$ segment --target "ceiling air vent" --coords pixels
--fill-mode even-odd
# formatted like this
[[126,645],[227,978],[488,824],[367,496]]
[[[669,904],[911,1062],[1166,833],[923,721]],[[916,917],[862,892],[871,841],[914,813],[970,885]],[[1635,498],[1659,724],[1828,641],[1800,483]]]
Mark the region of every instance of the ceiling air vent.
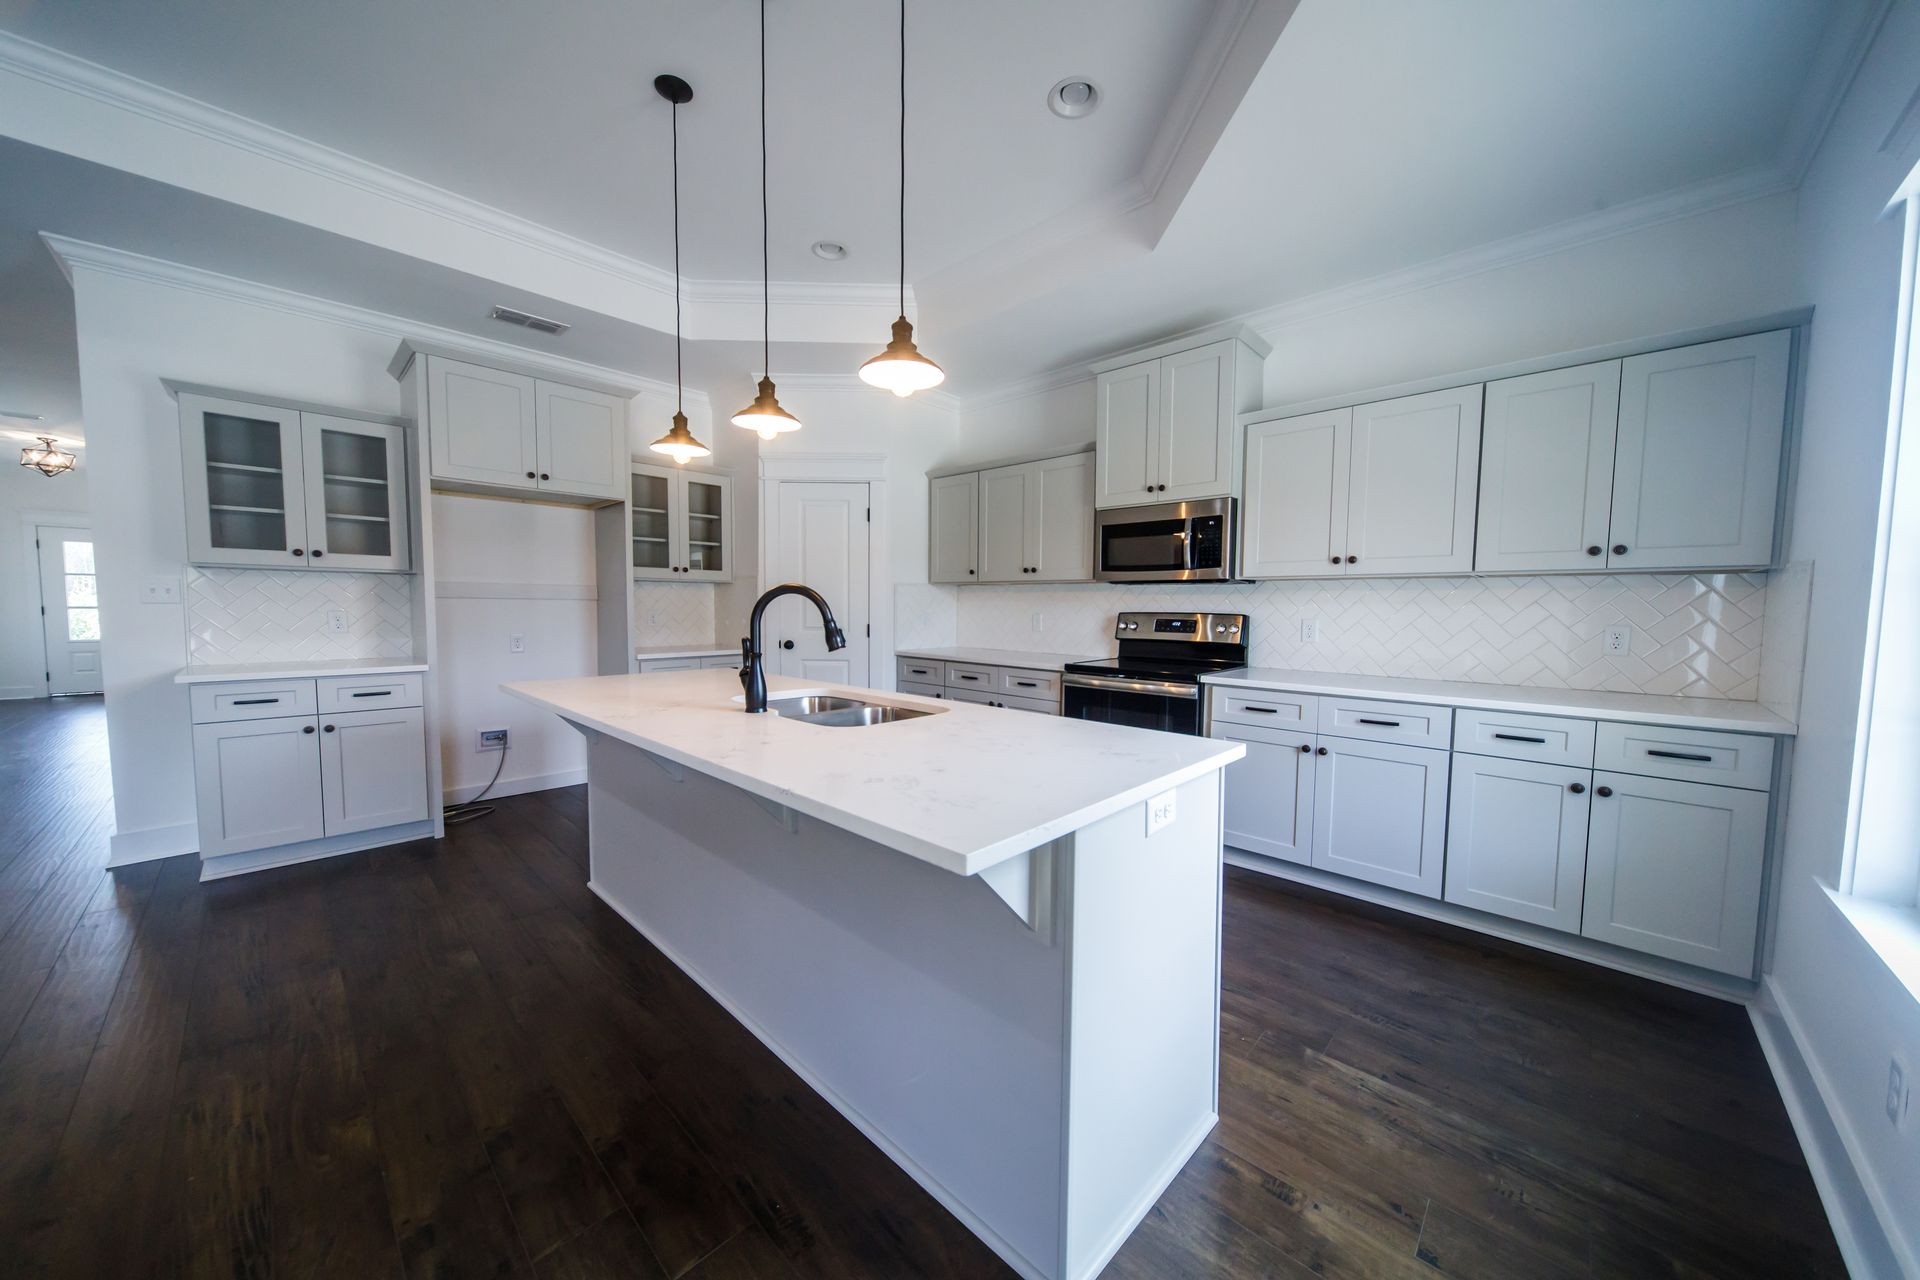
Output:
[[566,332],[571,326],[563,322],[530,314],[513,308],[502,306],[494,306],[490,313],[491,318],[544,333],[557,334]]

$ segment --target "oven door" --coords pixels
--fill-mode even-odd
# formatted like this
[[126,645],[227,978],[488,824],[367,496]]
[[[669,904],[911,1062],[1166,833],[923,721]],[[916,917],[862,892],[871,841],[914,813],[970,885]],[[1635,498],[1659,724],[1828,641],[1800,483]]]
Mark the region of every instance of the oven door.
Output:
[[1063,714],[1068,717],[1192,735],[1201,733],[1201,705],[1198,684],[1085,675],[1068,672],[1063,677]]

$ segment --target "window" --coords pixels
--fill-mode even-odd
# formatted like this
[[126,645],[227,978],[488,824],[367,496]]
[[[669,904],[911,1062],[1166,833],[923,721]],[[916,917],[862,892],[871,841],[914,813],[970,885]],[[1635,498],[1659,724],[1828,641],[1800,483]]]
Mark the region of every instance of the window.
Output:
[[101,638],[100,617],[93,545],[90,541],[67,541],[63,545],[64,601],[66,607],[67,639],[73,642],[98,642]]

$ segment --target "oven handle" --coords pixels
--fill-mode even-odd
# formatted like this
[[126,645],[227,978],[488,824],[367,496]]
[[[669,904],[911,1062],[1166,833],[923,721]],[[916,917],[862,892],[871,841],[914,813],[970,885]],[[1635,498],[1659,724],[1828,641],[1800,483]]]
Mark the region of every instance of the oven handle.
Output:
[[1112,691],[1162,695],[1187,700],[1198,700],[1199,686],[1185,683],[1126,679],[1068,673],[1063,676],[1063,685]]

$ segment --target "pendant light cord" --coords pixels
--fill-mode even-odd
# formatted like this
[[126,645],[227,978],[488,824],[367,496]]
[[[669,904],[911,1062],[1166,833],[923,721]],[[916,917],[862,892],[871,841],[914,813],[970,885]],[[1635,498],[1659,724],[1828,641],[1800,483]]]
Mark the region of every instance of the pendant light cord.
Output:
[[906,218],[906,111],[907,99],[906,76],[906,0],[900,0],[899,46],[900,56],[900,115],[899,145],[900,171],[899,232],[900,249],[899,280],[900,314],[904,318],[905,243]]
[[681,319],[680,225],[678,198],[678,178],[677,117],[680,104],[676,101],[671,104],[673,230],[674,252],[676,357],[676,414],[683,414],[682,324]]
[[766,0],[760,1],[760,123],[761,141],[763,284],[763,374],[770,378],[770,275],[768,182],[766,24]]

